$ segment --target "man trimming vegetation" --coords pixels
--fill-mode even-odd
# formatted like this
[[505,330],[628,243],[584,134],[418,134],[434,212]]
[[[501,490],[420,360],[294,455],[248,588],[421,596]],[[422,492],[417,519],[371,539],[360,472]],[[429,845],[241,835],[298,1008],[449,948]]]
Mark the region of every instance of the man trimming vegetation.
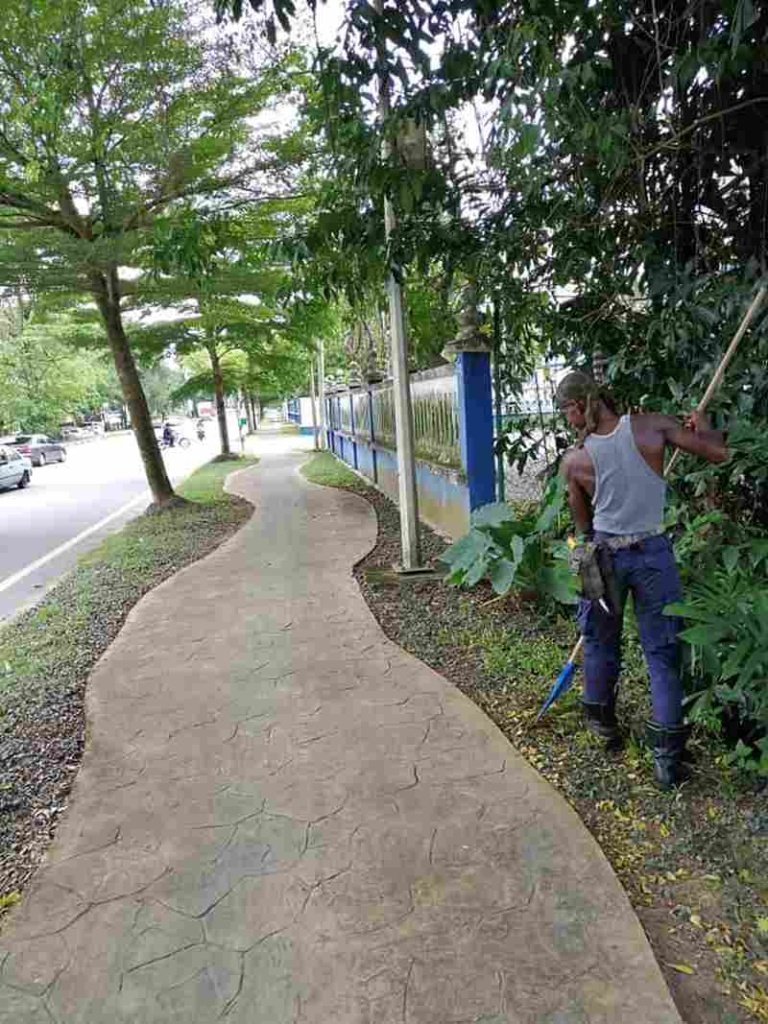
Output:
[[587,373],[571,372],[558,384],[556,403],[579,436],[578,444],[565,455],[562,468],[579,542],[575,557],[585,581],[597,570],[605,584],[606,598],[591,599],[586,592],[579,603],[578,620],[584,639],[584,686],[583,707],[588,728],[605,741],[607,750],[620,749],[622,742],[615,711],[620,665],[623,612],[627,594],[632,594],[641,642],[650,678],[653,717],[648,723],[648,739],[653,751],[655,779],[662,788],[671,788],[684,780],[683,758],[687,733],[682,714],[683,691],[679,667],[678,619],[663,615],[664,606],[681,599],[681,588],[671,542],[664,533],[663,524],[666,489],[663,473],[666,447],[678,448],[716,463],[729,457],[723,432],[710,429],[705,419],[693,412],[682,426],[674,417],[658,414],[619,414],[609,395]]

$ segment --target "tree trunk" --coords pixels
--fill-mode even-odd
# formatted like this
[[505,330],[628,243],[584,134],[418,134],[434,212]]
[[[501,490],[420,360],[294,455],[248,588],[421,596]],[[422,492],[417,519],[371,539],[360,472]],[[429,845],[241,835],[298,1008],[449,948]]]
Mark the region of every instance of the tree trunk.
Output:
[[259,426],[259,415],[257,409],[257,404],[253,393],[249,392],[247,397],[250,405],[253,423],[254,423],[254,431],[257,431]]
[[225,456],[232,455],[230,446],[226,416],[226,409],[222,370],[219,356],[214,343],[208,347],[209,356],[212,368],[214,386],[215,400],[221,445],[221,453]]
[[150,412],[122,321],[119,284],[116,267],[104,273],[96,272],[90,277],[91,289],[103,320],[125,403],[143,462],[145,472],[154,502],[159,506],[174,498],[174,492],[167,474],[152,424]]
[[252,406],[249,400],[248,392],[242,390],[241,397],[245,409],[247,422],[247,429],[249,434],[255,431]]

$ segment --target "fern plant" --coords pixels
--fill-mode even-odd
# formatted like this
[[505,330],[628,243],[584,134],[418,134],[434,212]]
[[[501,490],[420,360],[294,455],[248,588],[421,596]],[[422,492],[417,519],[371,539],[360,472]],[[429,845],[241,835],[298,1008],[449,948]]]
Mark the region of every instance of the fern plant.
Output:
[[741,766],[768,776],[768,539],[756,538],[720,548],[716,565],[704,576],[689,583],[685,600],[668,606],[664,613],[682,617],[688,622],[680,637],[690,646],[690,674],[694,691],[690,697],[689,716],[710,726],[721,723],[726,716],[737,719],[750,743],[739,742],[733,754]]

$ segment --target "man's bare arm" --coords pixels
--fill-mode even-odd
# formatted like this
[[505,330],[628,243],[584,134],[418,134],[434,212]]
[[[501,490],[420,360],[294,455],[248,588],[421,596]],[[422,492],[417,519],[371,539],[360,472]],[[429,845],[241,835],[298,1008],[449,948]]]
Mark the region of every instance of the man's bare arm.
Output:
[[566,481],[569,505],[573,517],[577,532],[581,534],[592,534],[592,510],[590,497],[578,480],[578,452],[571,452],[566,455],[562,463],[561,472]]
[[658,425],[666,443],[703,458],[713,463],[720,463],[727,460],[729,453],[723,432],[710,429],[706,419],[694,412],[689,418],[690,425],[682,425],[672,417],[658,416]]

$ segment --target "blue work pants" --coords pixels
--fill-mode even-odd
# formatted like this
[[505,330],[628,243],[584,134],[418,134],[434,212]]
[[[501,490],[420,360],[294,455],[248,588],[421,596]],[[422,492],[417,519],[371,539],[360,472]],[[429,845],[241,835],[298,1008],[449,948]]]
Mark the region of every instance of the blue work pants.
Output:
[[[681,587],[671,543],[665,535],[648,538],[631,547],[619,549],[611,555],[614,573],[622,601],[621,614],[608,616],[592,601],[581,599],[578,611],[579,626],[584,637],[584,701],[610,704],[614,700],[621,667],[621,639],[624,605],[627,593],[632,594],[640,638],[650,678],[653,719],[663,726],[681,725],[683,692],[679,664],[679,619],[663,615],[665,605],[681,599]],[[595,540],[599,542],[605,535],[596,534]]]

